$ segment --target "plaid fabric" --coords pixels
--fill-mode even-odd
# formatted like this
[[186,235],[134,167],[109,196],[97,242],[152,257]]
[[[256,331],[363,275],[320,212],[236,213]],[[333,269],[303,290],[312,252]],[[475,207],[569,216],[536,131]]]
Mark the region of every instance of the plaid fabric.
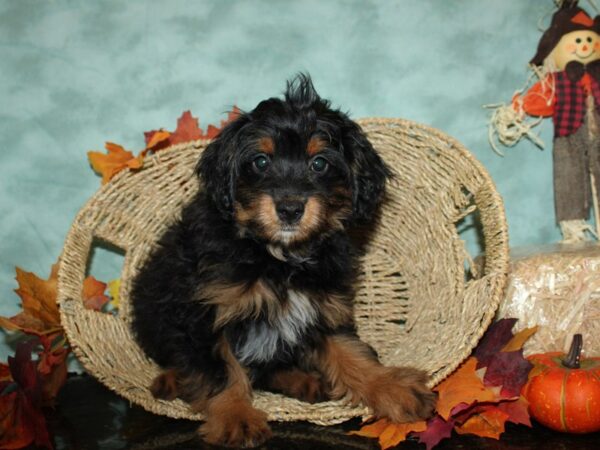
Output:
[[[580,128],[584,121],[586,112],[586,98],[587,94],[585,90],[581,79],[577,81],[571,81],[564,70],[555,74],[555,92],[556,98],[555,111],[553,117],[555,137],[562,137],[571,135]],[[600,105],[600,86],[596,80],[591,78],[591,91],[596,105]]]

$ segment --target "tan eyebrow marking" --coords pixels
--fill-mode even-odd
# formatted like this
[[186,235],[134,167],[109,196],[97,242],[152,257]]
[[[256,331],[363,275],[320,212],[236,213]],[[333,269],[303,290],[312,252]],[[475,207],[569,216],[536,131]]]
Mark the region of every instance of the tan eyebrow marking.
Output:
[[265,153],[271,155],[274,153],[275,146],[273,140],[269,137],[263,137],[259,139],[258,144],[260,150]]
[[326,144],[327,143],[320,138],[315,136],[312,136],[308,144],[306,150],[308,154],[308,155],[312,156],[314,155],[325,148]]

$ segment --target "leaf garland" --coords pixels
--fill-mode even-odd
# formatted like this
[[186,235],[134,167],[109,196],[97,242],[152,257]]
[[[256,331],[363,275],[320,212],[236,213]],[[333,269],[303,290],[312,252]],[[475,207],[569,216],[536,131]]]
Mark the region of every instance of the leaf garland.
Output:
[[141,168],[145,157],[150,153],[155,153],[165,148],[182,143],[204,139],[207,140],[214,139],[225,125],[240,115],[240,110],[234,106],[233,110],[229,112],[226,120],[222,120],[219,128],[209,124],[205,133],[200,127],[198,119],[192,116],[191,111],[185,111],[177,121],[177,128],[172,132],[162,129],[145,132],[144,137],[146,146],[137,156],[120,145],[109,142],[105,144],[106,153],[95,151],[88,151],[88,158],[94,171],[102,176],[102,184],[106,184],[116,175],[125,169],[136,170]]

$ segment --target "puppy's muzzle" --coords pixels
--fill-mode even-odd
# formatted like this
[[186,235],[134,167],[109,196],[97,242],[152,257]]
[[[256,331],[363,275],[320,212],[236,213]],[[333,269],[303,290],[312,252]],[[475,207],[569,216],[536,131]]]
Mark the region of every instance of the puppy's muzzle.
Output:
[[282,223],[288,225],[292,225],[298,223],[302,217],[304,213],[304,209],[305,203],[302,201],[294,199],[294,200],[285,199],[277,202],[276,207],[276,211],[278,216]]

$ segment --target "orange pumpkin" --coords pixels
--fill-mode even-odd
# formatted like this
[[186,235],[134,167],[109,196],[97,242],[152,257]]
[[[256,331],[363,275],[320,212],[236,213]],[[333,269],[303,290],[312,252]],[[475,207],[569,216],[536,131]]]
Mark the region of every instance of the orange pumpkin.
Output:
[[540,423],[554,430],[573,433],[585,433],[600,431],[600,358],[581,358],[582,339],[581,335],[575,335],[568,355],[565,359],[563,354],[559,352],[531,355],[528,359],[535,365],[530,379],[524,390],[524,394],[529,402],[530,414]]

